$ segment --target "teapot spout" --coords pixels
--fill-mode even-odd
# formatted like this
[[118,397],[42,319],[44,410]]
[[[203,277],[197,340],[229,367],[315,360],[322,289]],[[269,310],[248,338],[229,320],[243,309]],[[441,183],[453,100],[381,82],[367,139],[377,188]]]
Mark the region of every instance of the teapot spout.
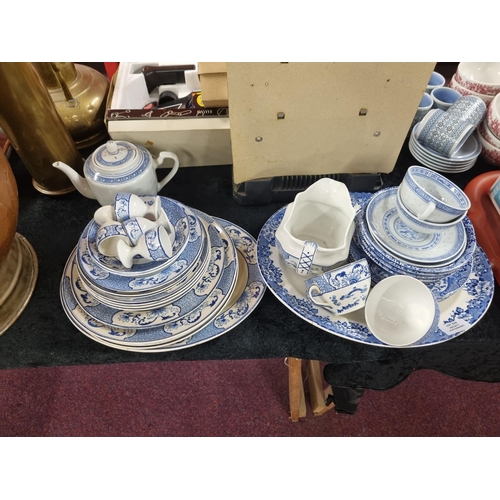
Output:
[[66,164],[59,161],[55,161],[52,165],[66,174],[77,190],[84,196],[91,199],[96,199],[96,198],[91,189],[87,180],[79,175],[75,170]]

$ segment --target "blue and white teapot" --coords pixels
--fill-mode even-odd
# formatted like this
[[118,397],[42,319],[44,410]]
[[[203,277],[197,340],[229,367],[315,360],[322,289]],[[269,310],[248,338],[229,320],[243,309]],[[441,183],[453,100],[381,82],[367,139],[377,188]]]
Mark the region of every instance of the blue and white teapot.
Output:
[[[52,165],[66,174],[80,193],[87,198],[96,199],[102,205],[108,205],[113,204],[117,192],[126,192],[141,195],[155,195],[173,178],[179,167],[178,157],[174,153],[165,151],[160,153],[157,161],[146,148],[124,141],[110,141],[96,149],[86,160],[83,168],[85,178],[81,176],[72,168],[59,160]],[[171,171],[162,181],[158,182],[156,170],[166,158],[172,159],[174,163]]]

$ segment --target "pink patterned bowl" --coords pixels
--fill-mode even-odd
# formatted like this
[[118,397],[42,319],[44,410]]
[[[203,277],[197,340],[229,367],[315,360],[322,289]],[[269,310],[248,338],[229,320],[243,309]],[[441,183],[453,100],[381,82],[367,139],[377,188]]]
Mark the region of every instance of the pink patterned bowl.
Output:
[[488,105],[494,100],[494,96],[483,94],[469,89],[459,84],[456,78],[458,73],[455,73],[452,77],[450,83],[450,87],[458,91],[463,96],[468,95],[472,95],[480,98]]
[[477,136],[480,141],[482,145],[482,149],[481,154],[486,161],[492,165],[500,167],[500,148],[498,148],[489,143],[486,138],[482,134],[481,130],[479,127]]
[[459,85],[475,92],[486,95],[494,96],[500,93],[500,62],[461,62],[458,66],[456,74],[456,80]]
[[483,138],[489,143],[493,146],[498,149],[500,149],[500,139],[499,139],[493,134],[488,125],[486,119],[484,119],[479,126],[479,131]]
[[490,130],[496,138],[500,140],[500,94],[498,94],[491,103],[487,112],[486,118],[487,124]]

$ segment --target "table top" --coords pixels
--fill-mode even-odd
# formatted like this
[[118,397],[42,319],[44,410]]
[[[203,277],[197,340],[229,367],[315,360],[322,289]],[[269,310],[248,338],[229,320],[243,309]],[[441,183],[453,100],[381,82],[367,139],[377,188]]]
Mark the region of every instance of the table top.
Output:
[[[497,367],[487,379],[500,380],[500,334],[498,327],[500,316],[500,297],[497,283],[493,301],[487,313],[473,328],[457,338],[439,345],[414,349],[396,349],[365,345],[344,339],[319,329],[298,317],[277,300],[268,289],[254,312],[242,323],[228,333],[209,342],[187,349],[165,353],[137,353],[118,350],[101,345],[83,335],[72,325],[62,309],[59,297],[60,281],[64,266],[80,235],[100,204],[95,200],[86,199],[77,191],[57,197],[43,195],[33,188],[31,177],[14,150],[10,160],[18,185],[19,197],[19,218],[17,231],[33,245],[39,261],[39,277],[33,296],[21,316],[0,338],[0,368],[149,361],[235,359],[290,357],[319,360],[331,363],[351,363],[408,359],[424,359],[426,354],[435,359],[442,360],[451,355],[456,360],[464,350],[477,356],[484,353]],[[228,220],[242,227],[256,238],[265,222],[286,203],[277,202],[264,206],[242,206],[233,197],[232,166],[182,168],[160,194],[174,199],[208,214]],[[408,167],[418,163],[411,155],[405,142],[393,172],[382,176],[384,187],[399,185]],[[481,160],[468,172],[448,175],[450,179],[462,188],[476,176],[496,168]],[[475,372],[473,378],[482,379]]]

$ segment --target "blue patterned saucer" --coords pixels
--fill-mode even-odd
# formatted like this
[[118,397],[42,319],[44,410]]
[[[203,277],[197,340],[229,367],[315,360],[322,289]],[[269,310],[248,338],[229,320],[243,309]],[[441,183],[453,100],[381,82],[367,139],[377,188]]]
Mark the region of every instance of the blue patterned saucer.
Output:
[[[364,308],[352,313],[341,316],[333,315],[324,308],[315,306],[306,296],[304,281],[300,276],[283,263],[276,245],[275,232],[283,217],[284,209],[277,211],[264,225],[257,239],[258,263],[265,282],[271,291],[287,308],[306,321],[325,331],[349,340],[370,345],[392,348],[377,339],[369,330],[364,319]],[[478,322],[489,308],[494,293],[494,280],[491,267],[482,249],[477,247],[472,260],[472,269],[469,277],[462,288],[448,298],[439,303],[440,311],[440,321],[436,331],[413,344],[403,348],[410,348],[434,345],[450,340],[464,333]],[[357,192],[351,195],[362,203],[362,197],[357,198]]]
[[465,249],[466,241],[466,234],[462,221],[438,233],[428,234],[419,233],[406,226],[400,218],[396,206],[398,187],[391,187],[375,193],[366,206],[366,223],[371,234],[387,251],[407,261],[420,264],[433,264],[451,261]]
[[462,221],[464,226],[467,243],[465,249],[456,260],[446,262],[442,265],[438,267],[431,267],[408,262],[391,254],[373,238],[367,227],[365,215],[366,209],[366,204],[358,212],[355,217],[356,225],[356,229],[352,240],[365,252],[368,257],[381,267],[392,274],[406,274],[424,280],[429,277],[434,280],[437,276],[441,277],[446,276],[453,272],[457,272],[471,260],[477,243],[473,226],[470,220],[467,216]]
[[[238,252],[240,267],[238,274],[246,280],[240,286],[236,286],[225,308],[214,318],[208,323],[189,336],[184,337],[177,341],[166,341],[165,344],[152,347],[142,347],[127,345],[120,345],[113,342],[113,329],[106,325],[94,321],[83,312],[65,292],[63,278],[60,291],[63,308],[69,319],[78,330],[88,337],[97,342],[112,348],[136,352],[167,352],[194,347],[214,339],[228,332],[237,326],[253,312],[263,297],[266,287],[261,275],[257,262],[256,251],[256,242],[252,236],[241,228],[227,221],[220,219],[216,219],[231,237],[232,241]],[[125,336],[128,332],[116,332],[117,338]]]
[[[439,303],[448,298],[460,289],[466,282],[470,275],[472,267],[472,260],[458,271],[450,274],[441,278],[434,277],[426,280],[422,280],[431,291]],[[350,260],[354,261],[366,258],[370,267],[372,282],[373,285],[386,278],[393,275],[393,273],[387,272],[370,259],[353,241],[350,248]]]

